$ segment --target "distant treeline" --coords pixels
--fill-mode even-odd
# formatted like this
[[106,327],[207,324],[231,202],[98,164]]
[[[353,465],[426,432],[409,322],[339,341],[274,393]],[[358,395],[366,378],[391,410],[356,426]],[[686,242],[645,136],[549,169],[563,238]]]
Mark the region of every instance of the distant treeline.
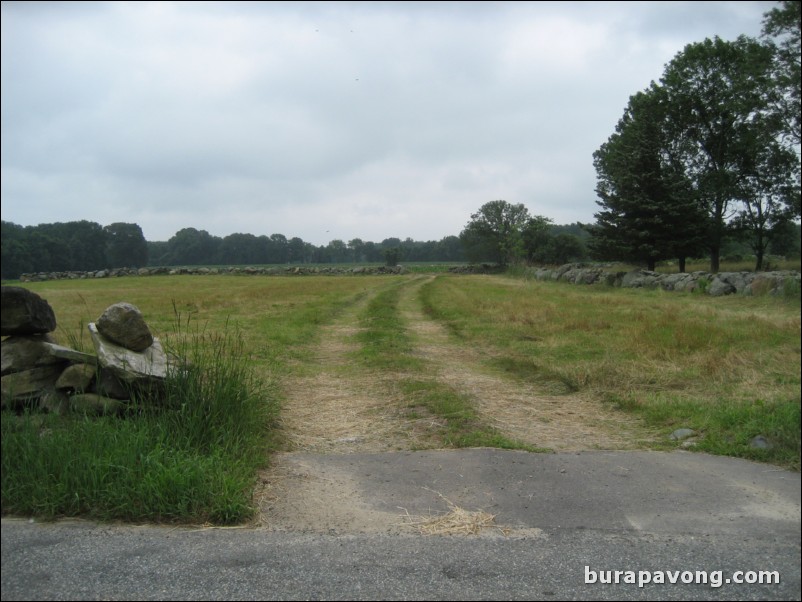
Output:
[[[357,238],[346,242],[335,238],[326,245],[316,246],[297,237],[289,238],[281,234],[263,235],[236,233],[221,238],[194,228],[183,228],[167,241],[146,241],[140,226],[134,223],[116,223],[106,226],[84,220],[80,221],[23,226],[2,220],[2,279],[15,279],[24,273],[63,271],[82,271],[124,267],[211,265],[317,264],[340,263],[431,262],[461,263],[467,260],[463,243],[458,236],[447,236],[438,241],[416,241],[412,239],[387,238],[378,243]],[[579,223],[565,226],[550,226],[554,235],[564,234],[582,241],[587,235]],[[585,259],[584,246],[572,246],[572,259]],[[553,257],[555,264],[562,257]]]
[[[447,236],[438,241],[416,241],[412,239],[387,238],[377,243],[356,238],[347,242],[336,239],[326,245],[316,246],[297,237],[289,238],[281,234],[263,235],[236,233],[221,238],[194,228],[183,228],[167,241],[146,241],[140,226],[134,223],[116,223],[106,226],[84,220],[24,227],[2,220],[1,245],[2,279],[17,279],[23,273],[96,270],[125,267],[304,264],[427,262],[461,263],[472,260],[492,261],[492,256],[475,258],[459,236]],[[568,225],[548,225],[548,231],[539,243],[533,258],[534,263],[557,265],[596,258],[587,251],[588,234],[586,225],[576,223]],[[776,254],[799,256],[799,224],[792,224],[786,237],[778,237],[771,249]],[[725,246],[725,253],[732,257],[749,256],[748,245],[731,238]]]

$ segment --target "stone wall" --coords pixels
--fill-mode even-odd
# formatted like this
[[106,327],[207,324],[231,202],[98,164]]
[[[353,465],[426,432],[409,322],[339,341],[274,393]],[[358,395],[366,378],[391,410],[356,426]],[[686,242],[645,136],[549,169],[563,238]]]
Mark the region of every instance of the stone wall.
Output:
[[666,274],[640,269],[627,272],[615,271],[608,267],[591,264],[574,263],[564,265],[558,268],[527,268],[527,275],[539,281],[558,281],[576,284],[599,284],[627,288],[661,289],[668,291],[696,292],[717,296],[732,294],[755,295],[782,295],[787,286],[799,291],[800,285],[800,273],[795,271],[755,272],[722,272],[715,274],[702,271]]
[[106,309],[96,322],[88,324],[96,354],[90,354],[56,344],[51,334],[56,328],[56,319],[50,304],[36,294],[22,287],[2,286],[0,290],[0,311],[2,315],[2,367],[0,380],[2,384],[2,407],[18,410],[41,410],[61,413],[71,410],[94,414],[117,414],[130,407],[132,393],[141,392],[140,399],[151,399],[161,391],[168,368],[167,357],[158,339],[154,338],[138,309],[129,303],[117,303]]
[[195,267],[159,267],[137,268],[120,268],[92,271],[45,272],[21,274],[20,282],[30,282],[65,279],[79,279],[110,278],[128,276],[183,275],[339,275],[405,274],[409,272],[402,266],[383,266],[327,267],[295,265],[283,267],[272,266],[268,267],[223,267],[219,268]]
[[[736,293],[747,295],[780,295],[789,285],[799,291],[800,283],[800,273],[795,271],[751,272],[721,272],[717,274],[702,271],[667,274],[638,269],[627,272],[615,270],[615,266],[587,263],[571,263],[559,267],[541,268],[526,268],[526,275],[537,280],[566,282],[574,284],[600,284],[628,288],[659,288],[668,291],[698,292],[718,296]],[[343,267],[294,266],[274,267],[230,267],[220,268],[190,267],[123,268],[95,271],[45,272],[24,274],[19,278],[23,283],[61,279],[83,279],[124,277],[128,276],[141,277],[164,275],[356,275],[407,274],[408,270],[402,266],[365,266]],[[498,273],[503,271],[499,266],[491,264],[471,264],[451,267],[448,272],[457,274]]]

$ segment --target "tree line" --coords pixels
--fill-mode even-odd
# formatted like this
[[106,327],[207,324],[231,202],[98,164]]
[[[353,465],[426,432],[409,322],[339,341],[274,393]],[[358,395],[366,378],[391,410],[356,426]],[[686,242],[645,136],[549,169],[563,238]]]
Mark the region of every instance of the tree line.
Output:
[[637,261],[653,269],[657,261],[677,257],[683,270],[685,258],[709,255],[711,272],[718,272],[724,241],[736,235],[748,244],[756,258],[756,269],[760,271],[767,249],[788,233],[800,215],[800,1],[784,1],[764,15],[762,39],[758,40],[742,36],[732,42],[715,38],[687,45],[666,67],[660,80],[632,96],[612,136],[594,154],[600,210],[596,215],[596,223],[590,226],[590,250],[596,258]]
[[[2,279],[14,279],[25,273],[64,271],[86,271],[122,267],[214,265],[232,265],[362,263],[433,262],[460,263],[467,261],[486,261],[503,263],[495,253],[484,254],[485,246],[478,250],[462,237],[451,235],[436,241],[416,241],[411,238],[387,238],[377,243],[356,238],[346,242],[337,238],[324,245],[316,246],[297,237],[288,238],[282,234],[260,235],[236,233],[223,237],[214,236],[204,230],[184,227],[167,241],[146,241],[140,226],[134,223],[116,223],[105,227],[93,222],[81,221],[23,226],[2,220],[2,261]],[[580,224],[554,225],[546,219],[546,228],[539,231],[536,238],[527,239],[529,243],[537,243],[537,252],[530,255],[530,259],[551,263],[585,259],[587,255],[582,240],[587,237]]]
[[3,279],[14,279],[25,273],[61,271],[84,271],[123,267],[213,265],[339,263],[418,261],[462,262],[466,259],[458,236],[448,236],[438,241],[415,241],[411,239],[388,238],[377,244],[357,238],[349,241],[333,240],[326,245],[316,246],[297,237],[289,238],[281,234],[263,235],[236,233],[223,237],[214,236],[203,230],[185,227],[167,241],[146,241],[140,226],[134,223],[117,223],[106,226],[87,221],[80,221],[22,226],[2,220],[1,246],[2,250],[1,266]]
[[136,224],[116,223],[105,226],[84,220],[72,222],[43,224],[25,227],[4,221],[0,224],[0,267],[3,279],[16,279],[23,273],[46,271],[95,270],[118,267],[142,267],[148,264],[148,244],[145,240],[140,227]]
[[682,272],[687,258],[710,257],[710,271],[718,272],[724,250],[746,246],[756,259],[756,270],[762,269],[767,252],[783,255],[799,253],[800,181],[800,1],[786,1],[764,15],[762,41],[743,36],[729,43],[718,38],[688,45],[666,66],[661,80],[631,97],[613,135],[594,153],[599,211],[595,223],[581,226],[589,236],[585,240],[573,233],[554,234],[549,218],[530,214],[526,206],[496,199],[483,205],[460,234],[468,259],[501,263],[559,263],[589,255],[594,259],[631,262],[654,270],[660,260],[677,259]]

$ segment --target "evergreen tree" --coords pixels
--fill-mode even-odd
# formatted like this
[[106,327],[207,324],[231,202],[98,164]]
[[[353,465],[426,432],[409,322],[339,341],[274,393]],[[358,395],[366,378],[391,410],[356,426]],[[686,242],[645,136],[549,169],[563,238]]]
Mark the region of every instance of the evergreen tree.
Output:
[[644,263],[653,271],[657,261],[674,257],[680,257],[680,269],[684,271],[684,258],[700,248],[704,218],[690,184],[672,156],[665,129],[666,115],[664,100],[660,87],[653,85],[650,89],[632,96],[616,131],[594,155],[594,164],[598,175],[597,192],[602,210],[596,214],[596,224],[588,228],[591,235],[590,247],[596,257],[602,259],[620,259]]

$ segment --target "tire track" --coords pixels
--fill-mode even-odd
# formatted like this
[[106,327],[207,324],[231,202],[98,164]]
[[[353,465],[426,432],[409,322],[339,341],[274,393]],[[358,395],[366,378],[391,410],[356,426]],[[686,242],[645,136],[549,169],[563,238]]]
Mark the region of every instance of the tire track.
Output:
[[435,278],[431,277],[409,287],[404,292],[400,307],[409,329],[416,339],[418,355],[424,359],[438,379],[460,393],[468,395],[473,399],[477,410],[485,421],[508,437],[538,447],[544,447],[559,451],[573,451],[597,449],[635,449],[639,447],[636,442],[647,437],[637,419],[611,409],[581,393],[554,395],[543,394],[536,386],[510,377],[502,376],[487,367],[486,361],[492,352],[481,351],[468,344],[455,342],[443,326],[425,315],[419,298],[421,287]]
[[401,402],[385,385],[383,375],[354,364],[349,356],[359,348],[355,338],[359,331],[359,315],[374,296],[384,288],[378,287],[350,306],[330,324],[322,327],[319,342],[315,347],[313,360],[309,364],[295,367],[284,383],[285,400],[282,407],[281,424],[291,450],[312,453],[345,453],[395,451],[431,447],[421,429],[405,417]]

